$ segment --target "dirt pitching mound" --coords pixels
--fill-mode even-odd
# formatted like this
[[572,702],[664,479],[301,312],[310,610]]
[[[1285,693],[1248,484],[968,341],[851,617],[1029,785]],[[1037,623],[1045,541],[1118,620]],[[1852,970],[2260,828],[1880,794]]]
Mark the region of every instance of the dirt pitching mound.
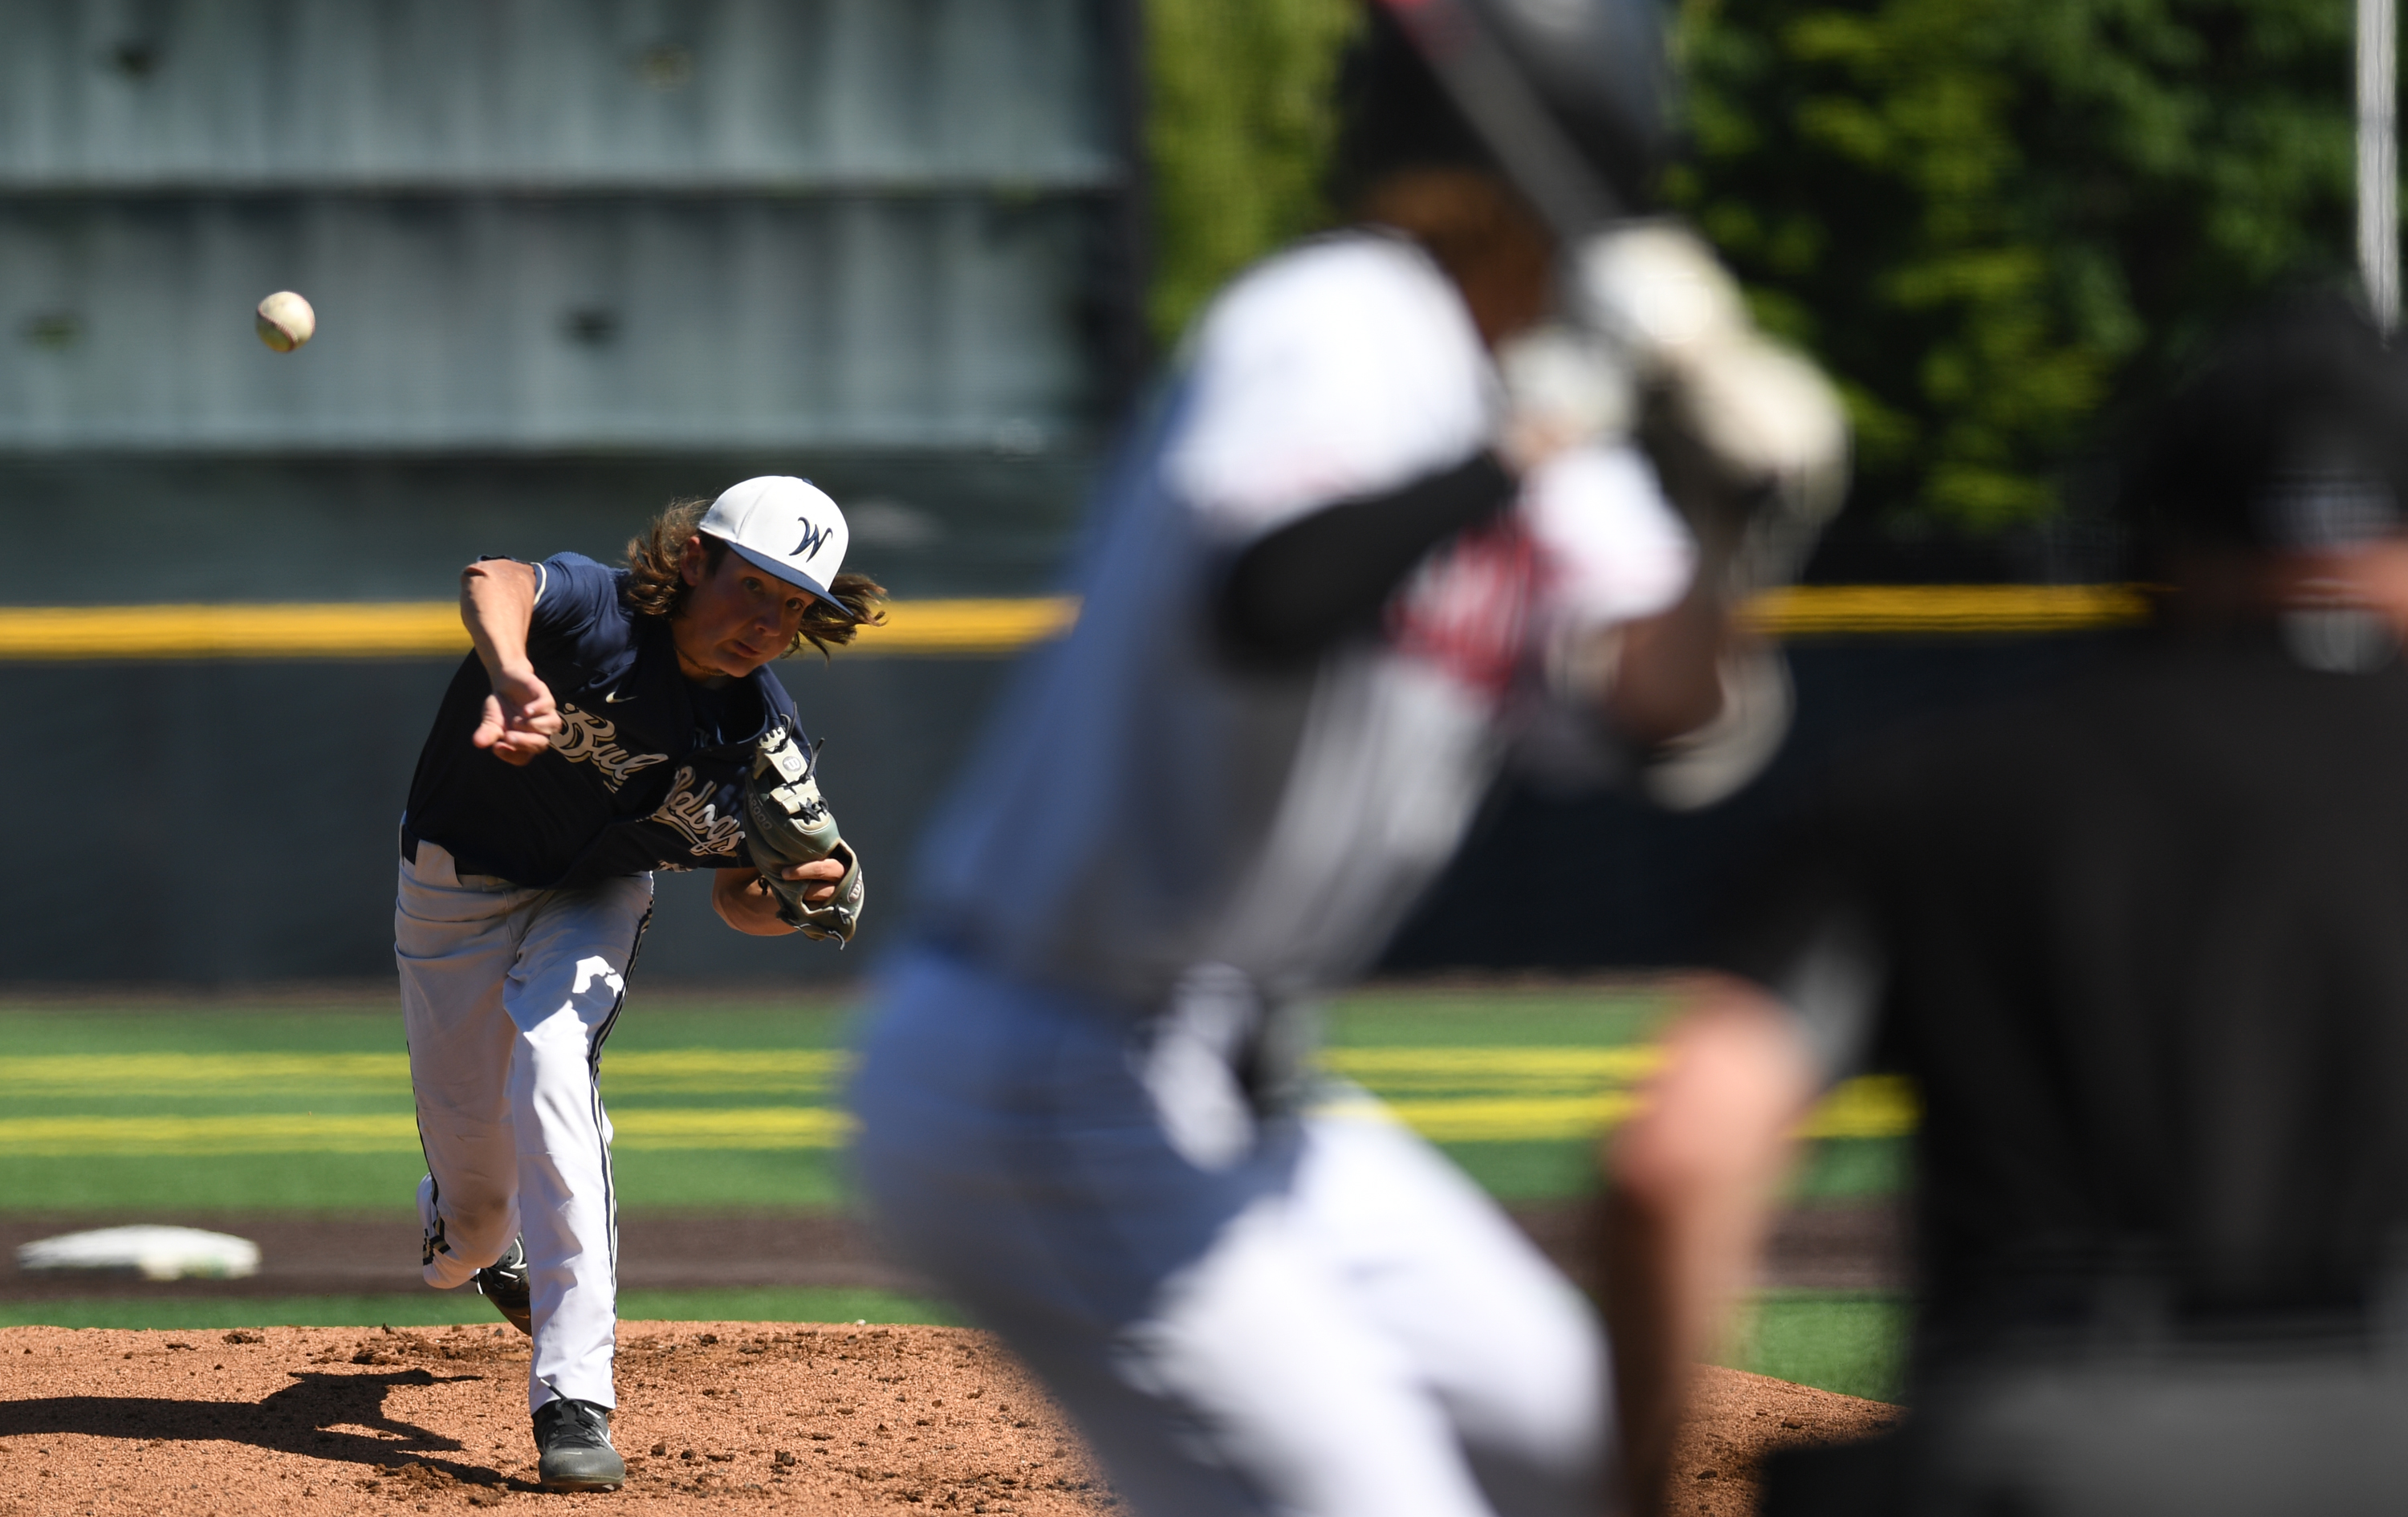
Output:
[[622,1323],[613,1438],[631,1469],[623,1492],[565,1497],[538,1494],[526,1405],[527,1341],[513,1331],[484,1326],[416,1330],[267,1328],[232,1333],[0,1329],[0,1513],[159,1512],[333,1513],[393,1503],[397,1510],[444,1511],[541,1502],[625,1511],[680,1511],[745,1500],[810,1512],[920,1510],[1042,1514],[1102,1511],[1117,1506],[1055,1408],[983,1333],[939,1327]]
[[1666,1510],[1671,1514],[1739,1517],[1755,1511],[1760,1460],[1781,1448],[1855,1441],[1890,1428],[1902,1414],[1899,1408],[1727,1368],[1701,1367],[1694,1387],[1691,1415],[1675,1448]]
[[[734,1502],[814,1514],[910,1510],[1065,1514],[1123,1510],[1057,1409],[987,1335],[960,1328],[810,1324],[623,1323],[614,1440],[629,1462],[630,1482],[621,1493],[569,1496],[538,1494],[524,1397],[527,1343],[513,1331],[480,1326],[414,1330],[267,1328],[235,1332],[0,1329],[0,1514],[276,1513],[277,1517],[364,1510],[447,1511],[543,1504],[635,1513],[723,1509]],[[1895,1410],[1730,1371],[1706,1371],[1700,1417],[1684,1443],[1677,1511],[1738,1512],[1749,1510],[1754,1458],[1783,1442],[1861,1435]]]

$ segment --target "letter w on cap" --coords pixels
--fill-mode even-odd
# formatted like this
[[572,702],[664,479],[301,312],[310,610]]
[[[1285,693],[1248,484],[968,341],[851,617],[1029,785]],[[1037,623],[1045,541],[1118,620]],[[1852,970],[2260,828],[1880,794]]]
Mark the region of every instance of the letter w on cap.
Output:
[[815,555],[827,536],[827,527],[804,519],[799,519],[805,534],[793,551],[793,555],[808,557]]

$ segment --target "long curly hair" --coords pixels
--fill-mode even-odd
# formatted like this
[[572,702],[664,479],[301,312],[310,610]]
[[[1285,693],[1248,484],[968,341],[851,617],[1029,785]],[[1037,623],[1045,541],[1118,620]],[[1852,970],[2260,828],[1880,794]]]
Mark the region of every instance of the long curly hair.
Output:
[[[623,594],[628,605],[640,614],[673,617],[681,609],[691,590],[681,571],[687,542],[698,534],[699,523],[712,503],[699,497],[672,501],[639,536],[630,538],[625,551],[629,578]],[[851,643],[861,626],[883,624],[888,595],[883,586],[867,575],[847,571],[837,574],[827,589],[851,615],[842,614],[815,596],[809,605],[796,637],[780,656],[793,655],[808,643],[826,657],[833,647]],[[729,551],[726,542],[710,534],[700,534],[706,574],[715,574]]]

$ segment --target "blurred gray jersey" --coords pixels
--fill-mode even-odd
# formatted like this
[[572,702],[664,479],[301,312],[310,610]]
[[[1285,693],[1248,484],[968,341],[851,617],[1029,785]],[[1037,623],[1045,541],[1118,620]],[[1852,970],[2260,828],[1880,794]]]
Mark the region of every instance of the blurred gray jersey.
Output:
[[1153,1009],[1192,971],[1226,966],[1274,1005],[1342,982],[1369,963],[1447,859],[1547,681],[1546,651],[1612,623],[1666,608],[1685,590],[1694,547],[1640,456],[1627,449],[1576,448],[1531,472],[1511,511],[1434,551],[1387,606],[1383,626],[1292,672],[1237,668],[1214,646],[1211,600],[1233,556],[1263,534],[1340,500],[1382,494],[1463,462],[1491,442],[1500,408],[1496,377],[1469,314],[1449,280],[1409,242],[1358,234],[1312,242],[1264,264],[1226,291],[1200,323],[1166,408],[1107,484],[1076,630],[1028,661],[930,837],[921,880],[922,930],[939,943],[1012,976]]

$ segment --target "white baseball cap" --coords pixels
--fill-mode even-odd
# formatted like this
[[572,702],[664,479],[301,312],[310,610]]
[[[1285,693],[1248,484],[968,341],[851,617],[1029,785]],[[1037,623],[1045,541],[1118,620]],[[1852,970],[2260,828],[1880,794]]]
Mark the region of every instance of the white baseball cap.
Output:
[[748,479],[729,488],[714,501],[697,529],[720,538],[750,564],[842,609],[828,589],[841,565],[850,537],[843,513],[831,497],[807,480],[792,477],[767,476]]

